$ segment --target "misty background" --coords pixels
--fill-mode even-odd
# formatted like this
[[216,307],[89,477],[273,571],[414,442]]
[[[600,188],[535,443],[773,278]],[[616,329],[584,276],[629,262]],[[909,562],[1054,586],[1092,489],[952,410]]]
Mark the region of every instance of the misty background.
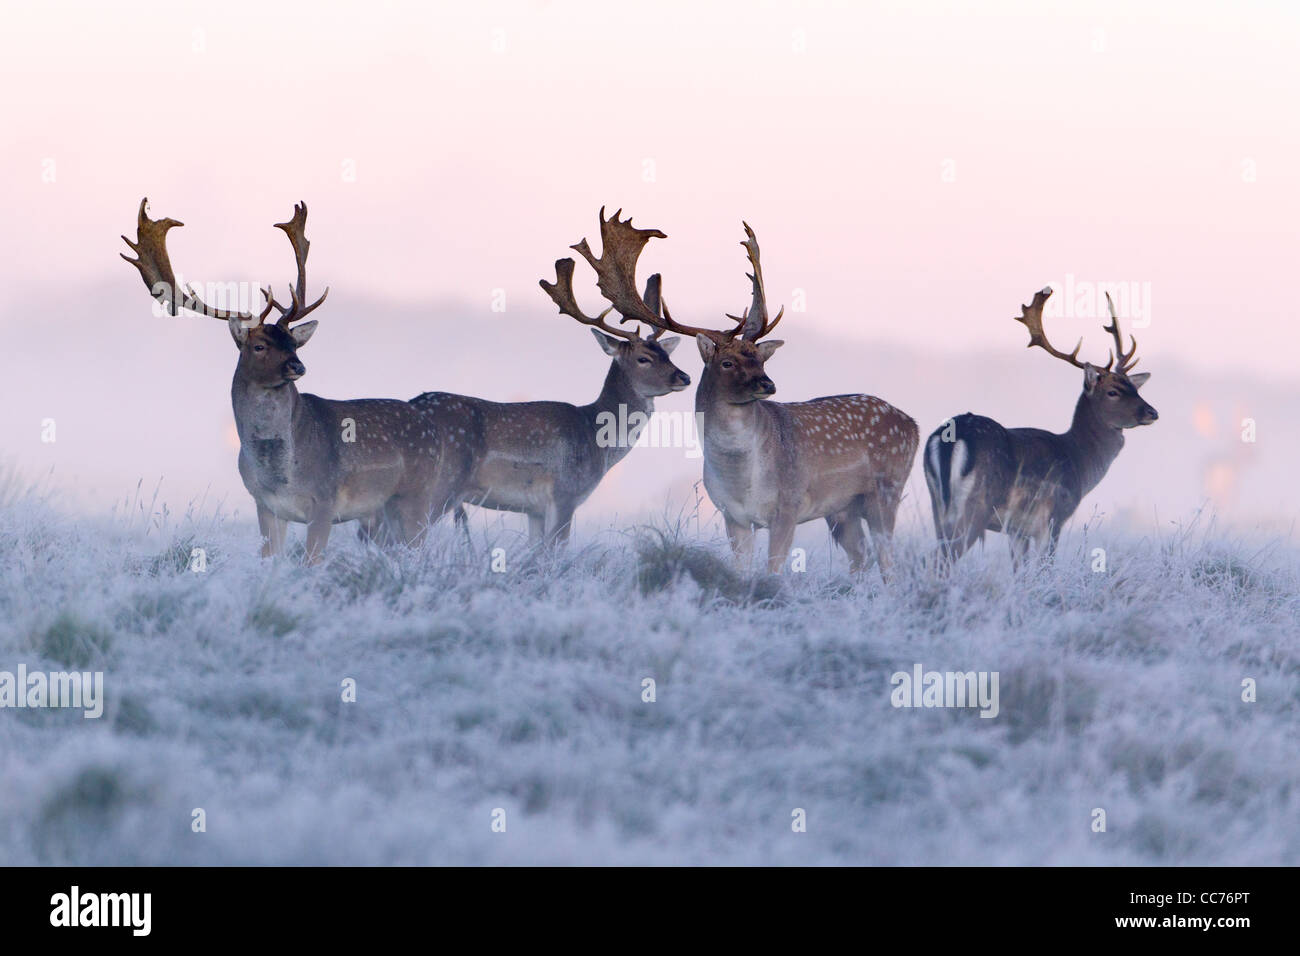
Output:
[[[4,447],[28,479],[43,477],[64,506],[94,513],[133,496],[140,482],[147,501],[157,487],[173,512],[201,499],[251,518],[254,509],[234,467],[238,448],[228,390],[238,354],[223,322],[194,316],[155,317],[142,284],[125,263],[117,281],[84,288],[83,301],[113,303],[61,344],[53,364],[43,337],[11,337],[4,376],[15,397],[0,427]],[[549,399],[583,403],[595,400],[609,364],[586,329],[552,310],[540,289],[527,305],[508,298],[507,313],[443,299],[420,304],[359,299],[340,288],[316,314],[322,325],[301,354],[308,370],[299,387],[330,398],[383,397],[410,398],[425,390],[448,390],[502,401]],[[1284,532],[1296,518],[1296,390],[1230,373],[1218,376],[1158,357],[1138,366],[1154,373],[1142,392],[1162,413],[1157,425],[1128,431],[1126,448],[1077,515],[1084,520],[1095,510],[1142,527],[1182,520],[1204,505],[1229,524]],[[767,365],[783,401],[856,391],[879,395],[914,416],[925,436],[946,418],[967,410],[991,416],[1009,426],[1068,427],[1083,374],[1038,350],[1028,350],[1013,308],[988,307],[977,318],[1004,350],[974,350],[964,355],[908,349],[892,343],[842,341],[814,313],[788,313],[779,330],[786,342]],[[580,526],[692,512],[702,463],[682,447],[640,447],[612,470],[577,517]],[[899,521],[929,529],[928,503],[919,457]],[[695,343],[686,340],[673,358],[697,383],[702,365]],[[688,415],[693,409],[693,388],[658,400],[657,411]],[[1098,324],[1084,319],[1059,319],[1060,343],[1068,342]],[[42,421],[54,419],[56,441],[42,442]],[[49,300],[38,296],[20,306],[38,315]],[[1243,420],[1254,420],[1257,441],[1243,441]],[[595,306],[599,295],[584,287],[582,300]],[[1107,339],[1099,330],[1086,342],[1095,348]],[[703,518],[714,511],[704,498]]]

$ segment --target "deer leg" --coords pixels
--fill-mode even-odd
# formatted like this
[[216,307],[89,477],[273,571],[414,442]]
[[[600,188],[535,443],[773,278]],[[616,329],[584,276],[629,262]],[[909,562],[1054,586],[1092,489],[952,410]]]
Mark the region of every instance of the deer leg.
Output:
[[882,579],[887,583],[891,576],[892,562],[892,541],[897,511],[902,489],[895,489],[893,485],[881,482],[875,494],[866,494],[863,504],[863,512],[871,534],[871,538]]
[[530,544],[535,544],[541,541],[544,536],[545,525],[544,516],[540,515],[528,514],[529,528],[529,538]]
[[958,557],[966,550],[968,550],[976,544],[983,541],[986,531],[983,527],[976,523],[972,523],[966,530],[964,536],[958,539],[957,546],[958,546],[957,555]]
[[785,563],[789,558],[797,523],[794,518],[779,515],[774,518],[769,527],[768,570],[769,574],[779,574]]
[[374,542],[377,536],[379,522],[377,516],[369,516],[358,520],[358,524],[357,535],[359,540],[364,543]]
[[419,547],[425,538],[430,522],[430,513],[423,501],[417,498],[398,498],[393,503],[400,543],[409,547]]
[[735,562],[744,569],[748,570],[752,567],[754,546],[754,531],[752,525],[735,522],[728,517],[724,516],[727,534]]
[[367,517],[359,519],[358,536],[359,540],[382,547],[390,543],[391,535],[392,518],[388,510],[384,508]]
[[460,474],[442,474],[437,480],[430,491],[423,496],[424,506],[423,523],[427,529],[449,512],[453,513],[454,523],[460,527],[469,542],[468,518],[464,508],[465,476]]
[[546,539],[549,544],[562,545],[567,544],[572,527],[573,516],[576,509],[570,506],[557,504],[548,510]]
[[1054,557],[1057,547],[1061,529],[1061,524],[1053,520],[1050,526],[1044,540],[1040,541],[1039,545],[1043,550],[1045,555],[1049,558]]
[[851,508],[826,516],[825,519],[833,539],[846,553],[850,559],[850,569],[852,573],[859,573],[865,569],[865,545],[866,541],[862,526],[860,514]]
[[267,508],[261,503],[257,502],[257,516],[262,542],[261,554],[262,558],[277,556],[283,554],[288,522],[278,518]]
[[931,496],[932,516],[937,542],[941,551],[944,550],[947,538],[944,527],[943,517],[939,507],[938,496],[932,491]]
[[965,549],[965,545],[959,541],[951,529],[946,526],[939,504],[938,494],[932,489],[931,496],[932,513],[936,538],[936,547],[933,560],[936,568],[945,569],[949,567],[958,559]]
[[322,509],[308,522],[305,564],[314,565],[319,563],[329,537],[332,526],[332,515]]
[[1017,571],[1023,566],[1027,559],[1029,547],[1032,540],[1031,536],[1019,530],[1009,531],[1009,539],[1013,566]]
[[463,503],[456,503],[454,510],[454,521],[456,525],[464,534],[467,546],[473,547],[472,538],[470,532],[467,514],[464,507]]

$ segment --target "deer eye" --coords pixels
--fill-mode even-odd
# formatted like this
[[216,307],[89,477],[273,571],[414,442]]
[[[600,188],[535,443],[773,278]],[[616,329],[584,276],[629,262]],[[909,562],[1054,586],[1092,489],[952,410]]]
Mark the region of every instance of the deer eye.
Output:
[[638,358],[638,364],[650,364],[650,360],[643,356]]
[[254,344],[253,351],[257,352],[261,352],[265,351],[265,346],[261,344]]
[[734,363],[729,360],[725,360],[721,363],[721,367],[725,369],[730,369],[734,367]]
[[1112,389],[1108,390],[1107,394],[1109,397],[1116,398],[1120,396],[1117,390]]

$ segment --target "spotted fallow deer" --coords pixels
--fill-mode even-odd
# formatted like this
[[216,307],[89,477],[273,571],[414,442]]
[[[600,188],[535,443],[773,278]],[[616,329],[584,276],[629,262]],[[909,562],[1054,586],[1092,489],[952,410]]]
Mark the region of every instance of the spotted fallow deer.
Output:
[[1100,482],[1124,445],[1124,430],[1157,421],[1157,411],[1137,394],[1150,373],[1129,374],[1136,363],[1136,340],[1130,335],[1130,348],[1126,353],[1113,303],[1107,293],[1112,322],[1103,329],[1113,336],[1115,348],[1104,368],[1078,360],[1082,337],[1071,354],[1053,348],[1042,330],[1042,311],[1053,290],[1045,287],[1016,318],[1030,330],[1029,347],[1038,347],[1084,372],[1083,392],[1077,400],[1071,428],[1061,435],[1037,428],[1006,428],[990,418],[967,413],[944,422],[927,440],[924,465],[941,556],[953,561],[991,530],[1008,533],[1014,561],[1021,563],[1031,542],[1047,555],[1054,552],[1062,525],[1073,515],[1083,497]]
[[769,529],[768,570],[779,574],[790,551],[797,524],[824,517],[836,542],[847,552],[855,573],[866,566],[865,538],[860,520],[866,518],[882,576],[888,578],[891,561],[891,541],[898,505],[920,439],[916,422],[880,398],[866,395],[840,395],[787,404],[767,401],[776,389],[764,366],[782,341],[760,341],[776,327],[784,311],[769,321],[758,242],[747,223],[744,245],[751,266],[752,302],[742,316],[729,316],[737,325],[727,330],[694,327],[675,322],[665,303],[649,304],[636,294],[635,266],[644,245],[652,237],[664,238],[659,230],[634,228],[629,221],[605,220],[601,214],[602,258],[596,261],[583,243],[576,247],[597,271],[599,288],[625,318],[696,339],[705,366],[694,398],[697,418],[701,423],[705,491],[723,516],[734,555],[742,567],[752,563],[754,530]]
[[[230,392],[240,445],[238,465],[244,484],[255,500],[264,557],[283,553],[288,521],[307,524],[306,559],[310,564],[320,560],[333,524],[359,518],[370,529],[382,519],[408,543],[417,543],[429,522],[451,508],[471,466],[471,452],[452,422],[446,422],[406,401],[384,399],[330,400],[298,391],[295,382],[306,373],[297,353],[317,329],[317,321],[298,322],[323,303],[326,294],[306,305],[306,204],[297,204],[291,221],[275,225],[288,236],[296,258],[297,274],[288,307],[278,304],[269,288],[262,291],[267,303],[260,315],[210,307],[188,288],[178,288],[165,244],[167,231],[183,224],[173,219],[148,219],[146,198],[140,203],[136,242],[123,238],[138,257],[122,256],[138,269],[149,291],[174,315],[181,309],[225,321],[240,353]],[[273,310],[279,313],[278,321],[267,323]]]
[[[613,305],[594,317],[586,315],[576,301],[572,286],[575,261],[566,257],[555,262],[556,282],[539,281],[562,313],[589,327],[600,348],[612,359],[602,390],[594,402],[581,406],[551,401],[500,403],[440,392],[425,393],[413,400],[416,405],[462,421],[474,453],[473,467],[458,499],[489,509],[522,513],[529,517],[530,537],[535,542],[561,543],[568,539],[574,512],[590,495],[610,469],[627,455],[654,411],[654,398],[688,388],[691,378],[671,362],[670,354],[681,340],[675,337],[660,340],[661,328],[643,339],[637,331],[608,325],[605,320]],[[644,300],[653,311],[658,309],[660,277],[656,274],[647,283]],[[574,248],[596,264],[584,242]]]

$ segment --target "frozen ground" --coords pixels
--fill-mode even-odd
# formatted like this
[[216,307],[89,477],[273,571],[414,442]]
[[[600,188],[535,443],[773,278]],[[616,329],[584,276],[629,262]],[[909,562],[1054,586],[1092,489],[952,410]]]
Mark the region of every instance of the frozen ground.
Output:
[[[706,535],[591,533],[558,559],[530,556],[515,533],[477,530],[472,551],[447,528],[421,553],[365,551],[346,526],[336,532],[324,567],[259,561],[251,526],[224,518],[165,517],[138,504],[98,523],[71,520],[51,505],[14,493],[0,511],[0,670],[104,670],[108,705],[101,721],[55,710],[0,710],[0,863],[181,864],[777,863],[782,864],[1300,864],[1300,596],[1300,549],[1294,540],[1244,542],[1195,524],[1143,537],[1075,522],[1054,567],[1012,575],[1000,540],[941,581],[922,569],[922,534],[904,534],[898,585],[850,581],[841,558],[811,550],[808,570],[754,596],[712,562],[723,546]],[[1001,713],[993,720],[968,711],[894,709],[888,677],[917,663],[934,670],[999,671]],[[206,572],[185,569],[193,546],[207,550]],[[491,546],[506,549],[506,573],[489,570]],[[1108,572],[1091,570],[1094,547],[1106,548]],[[1107,811],[1107,832],[1091,832],[1093,808]],[[1256,679],[1258,702],[1243,703],[1241,682]],[[791,832],[793,809],[806,810],[807,833]],[[341,701],[343,679],[357,680],[357,702]],[[204,808],[207,832],[191,832],[191,812]],[[657,681],[657,701],[641,701],[645,677]],[[491,830],[493,808],[505,809],[506,832]]]

